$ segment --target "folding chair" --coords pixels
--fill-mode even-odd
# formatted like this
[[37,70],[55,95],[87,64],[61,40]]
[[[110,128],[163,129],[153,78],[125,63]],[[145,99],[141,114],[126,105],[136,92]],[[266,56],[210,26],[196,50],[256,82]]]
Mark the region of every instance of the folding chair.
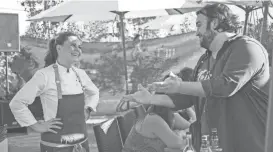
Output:
[[121,152],[122,149],[128,135],[132,127],[135,123],[136,119],[136,115],[135,110],[130,110],[128,111],[118,115],[115,117],[113,122],[108,129],[107,133],[106,133],[102,130],[101,125],[95,125],[93,128],[95,136],[97,143],[98,151],[101,152]]

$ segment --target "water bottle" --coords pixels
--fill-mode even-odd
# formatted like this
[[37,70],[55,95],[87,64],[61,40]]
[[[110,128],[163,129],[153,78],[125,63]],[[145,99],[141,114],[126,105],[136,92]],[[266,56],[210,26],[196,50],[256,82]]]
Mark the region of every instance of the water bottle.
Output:
[[221,152],[222,150],[220,147],[219,143],[219,139],[217,131],[217,128],[212,128],[211,131],[211,150],[214,152]]
[[193,146],[192,143],[192,137],[191,133],[187,132],[186,134],[186,138],[187,144],[183,150],[183,152],[196,152],[196,151]]
[[200,152],[211,152],[209,145],[209,140],[208,139],[209,135],[203,135],[202,137],[202,141],[200,149]]

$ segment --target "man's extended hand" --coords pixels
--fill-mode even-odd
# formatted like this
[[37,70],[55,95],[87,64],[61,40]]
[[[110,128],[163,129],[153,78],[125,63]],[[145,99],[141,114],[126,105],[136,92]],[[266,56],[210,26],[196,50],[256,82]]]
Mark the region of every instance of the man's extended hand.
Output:
[[163,82],[154,82],[152,85],[156,92],[161,93],[179,93],[180,88],[182,81],[183,80],[176,75],[171,72],[168,78]]
[[137,102],[141,104],[150,104],[151,102],[152,94],[145,88],[141,85],[139,83],[138,87],[138,91],[133,94],[126,95],[121,99],[124,100],[131,102]]

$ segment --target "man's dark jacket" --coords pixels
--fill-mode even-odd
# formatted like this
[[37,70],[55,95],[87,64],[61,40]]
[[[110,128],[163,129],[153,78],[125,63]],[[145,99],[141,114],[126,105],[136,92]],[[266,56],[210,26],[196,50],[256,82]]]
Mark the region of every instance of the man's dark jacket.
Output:
[[[211,76],[209,80],[200,81],[206,94],[207,110],[206,118],[208,119],[209,128],[217,128],[221,146],[224,152],[235,152],[264,151],[265,135],[265,129],[267,113],[269,86],[269,63],[267,53],[263,46],[255,40],[246,36],[235,36],[225,42],[223,46],[219,51],[216,58],[215,64],[211,66],[209,63],[211,54],[208,50],[200,59],[197,64],[194,71],[193,81],[196,81],[201,71],[205,67],[211,72]],[[176,106],[176,109],[184,109],[194,105],[196,111],[197,121],[191,125],[190,131],[193,133],[193,143],[197,151],[199,151],[201,142],[201,119],[203,104],[206,102],[200,102],[198,97],[178,94],[169,95]]]

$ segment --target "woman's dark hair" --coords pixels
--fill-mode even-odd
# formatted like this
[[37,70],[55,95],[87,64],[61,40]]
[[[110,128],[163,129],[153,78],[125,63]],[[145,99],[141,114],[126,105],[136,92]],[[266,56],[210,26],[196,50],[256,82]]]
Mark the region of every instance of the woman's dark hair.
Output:
[[66,40],[68,40],[68,37],[73,36],[77,36],[77,35],[71,32],[63,32],[59,33],[55,38],[52,38],[49,42],[49,46],[48,51],[46,55],[44,60],[45,62],[45,67],[46,67],[56,62],[56,61],[58,57],[58,53],[56,49],[56,46],[59,45],[63,45]]
[[188,67],[185,67],[181,70],[180,71],[177,75],[179,76],[177,77],[179,77],[184,81],[191,81],[192,79],[194,70],[193,69]]
[[238,16],[234,14],[231,10],[227,5],[223,4],[215,3],[217,4],[211,4],[207,5],[200,10],[196,13],[197,15],[202,14],[208,17],[207,29],[208,28],[210,28],[210,24],[213,19],[217,19],[219,20],[219,24],[216,28],[215,30],[223,29],[222,30],[222,31],[231,32],[237,32],[238,28],[240,27],[240,23],[238,19]]
[[174,121],[174,112],[169,108],[162,106],[152,105],[148,108],[147,113],[150,114],[155,114],[161,117],[168,125],[171,129],[173,129]]
[[[174,112],[171,110],[172,109],[167,107],[155,105],[151,105],[148,110],[147,113],[152,114],[156,114],[162,118],[169,126],[171,128],[173,128],[174,116]],[[176,74],[184,81],[190,81],[192,77],[193,71],[195,71],[191,68],[185,67],[178,73]],[[169,74],[163,78],[163,81],[169,77]]]

